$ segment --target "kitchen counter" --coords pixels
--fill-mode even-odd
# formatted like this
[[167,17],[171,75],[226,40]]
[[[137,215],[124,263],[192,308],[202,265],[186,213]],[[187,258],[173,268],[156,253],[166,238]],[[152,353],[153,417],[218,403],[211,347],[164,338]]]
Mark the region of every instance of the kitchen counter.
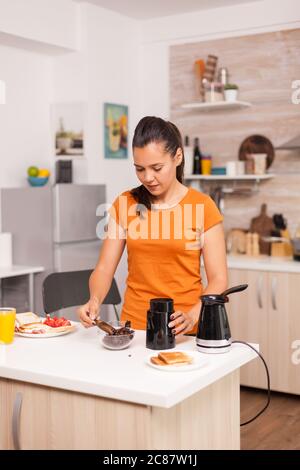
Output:
[[[255,356],[251,349],[241,345],[234,345],[229,353],[208,355],[204,353],[199,353],[208,364],[196,370],[190,372],[166,373],[148,366],[145,362],[149,354],[156,356],[157,352],[145,348],[145,331],[137,331],[130,348],[118,351],[107,350],[100,343],[101,331],[95,328],[85,329],[78,323],[76,332],[66,335],[47,339],[15,337],[14,344],[0,348],[0,376],[12,379],[99,396],[128,401],[142,404],[170,408],[183,400],[252,360]],[[177,349],[184,350],[195,350],[195,339],[190,337],[184,337],[177,339]]]
[[292,257],[273,257],[265,255],[261,255],[258,257],[251,257],[244,255],[227,255],[227,264],[228,268],[237,269],[242,269],[257,270],[275,272],[300,273],[300,262],[294,261]]
[[[151,367],[145,363],[146,358],[157,353],[145,348],[145,331],[137,331],[130,348],[120,351],[111,351],[103,348],[100,342],[101,332],[95,328],[86,330],[79,323],[76,331],[64,336],[45,339],[16,337],[13,344],[0,347],[0,388],[2,409],[15,409],[18,392],[31,403],[34,395],[39,408],[37,415],[44,414],[49,417],[47,430],[50,434],[48,439],[43,429],[28,433],[21,429],[23,448],[93,448],[120,449],[129,448],[160,449],[239,448],[240,439],[239,392],[239,368],[255,358],[255,352],[243,345],[233,345],[229,353],[209,355],[199,353],[205,362],[204,366],[192,371],[165,372]],[[177,349],[191,351],[195,349],[195,338],[183,337],[177,340]],[[34,417],[31,406],[22,408],[22,414],[28,413],[28,425],[34,430]],[[7,448],[18,447],[16,443],[7,438]],[[46,417],[37,421],[37,428],[47,421]],[[120,434],[120,430],[127,435],[121,440],[115,436]],[[109,427],[102,421],[107,413]],[[21,425],[26,426],[26,416],[22,416]],[[80,433],[74,439],[70,440],[74,433]],[[54,421],[57,413],[57,427]]]

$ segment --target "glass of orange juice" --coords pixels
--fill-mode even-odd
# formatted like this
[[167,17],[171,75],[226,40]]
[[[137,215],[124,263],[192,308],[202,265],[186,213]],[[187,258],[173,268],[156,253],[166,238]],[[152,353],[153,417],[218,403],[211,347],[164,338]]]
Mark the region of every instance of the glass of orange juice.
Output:
[[0,308],[0,344],[9,344],[13,342],[14,337],[15,323],[16,313],[16,309],[14,308]]

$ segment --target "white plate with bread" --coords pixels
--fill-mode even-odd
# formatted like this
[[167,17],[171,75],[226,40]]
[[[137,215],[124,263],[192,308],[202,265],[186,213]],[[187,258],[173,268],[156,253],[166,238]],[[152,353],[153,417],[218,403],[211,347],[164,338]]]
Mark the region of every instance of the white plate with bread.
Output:
[[159,351],[155,354],[154,352],[146,358],[146,363],[150,366],[156,369],[164,371],[173,371],[177,372],[184,371],[191,371],[207,365],[209,361],[205,358],[197,351],[171,351]]
[[74,322],[69,321],[68,325],[56,327],[52,327],[44,323],[45,318],[39,316],[32,312],[24,312],[16,315],[15,328],[15,335],[24,337],[29,338],[46,338],[59,336],[67,334],[75,330],[76,327]]

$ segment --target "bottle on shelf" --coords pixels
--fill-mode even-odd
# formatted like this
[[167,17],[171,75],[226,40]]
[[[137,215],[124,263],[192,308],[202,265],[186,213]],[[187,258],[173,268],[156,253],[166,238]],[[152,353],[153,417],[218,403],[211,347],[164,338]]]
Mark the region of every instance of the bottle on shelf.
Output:
[[196,174],[201,174],[201,159],[202,157],[199,145],[199,138],[195,138],[194,142],[193,161],[193,174],[198,175]]
[[185,173],[186,175],[190,175],[193,174],[193,168],[194,162],[193,153],[193,149],[190,145],[189,137],[187,136],[185,136],[184,142],[184,146],[183,151],[184,149],[184,153],[185,167],[184,165]]
[[252,234],[252,256],[259,256],[260,252],[259,247],[259,234],[255,232],[255,233]]
[[249,231],[246,235],[246,255],[248,256],[252,256],[252,233],[250,232]]
[[218,70],[218,82],[222,83],[223,86],[227,85],[229,82],[229,76],[228,69],[225,67],[220,67]]

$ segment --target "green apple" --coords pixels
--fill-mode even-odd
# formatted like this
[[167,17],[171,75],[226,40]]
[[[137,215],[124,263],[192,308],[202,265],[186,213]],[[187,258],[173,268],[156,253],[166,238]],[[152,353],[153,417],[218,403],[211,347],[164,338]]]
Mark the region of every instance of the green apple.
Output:
[[34,166],[30,166],[27,171],[28,175],[29,176],[33,177],[37,177],[39,173],[39,171],[38,167]]

